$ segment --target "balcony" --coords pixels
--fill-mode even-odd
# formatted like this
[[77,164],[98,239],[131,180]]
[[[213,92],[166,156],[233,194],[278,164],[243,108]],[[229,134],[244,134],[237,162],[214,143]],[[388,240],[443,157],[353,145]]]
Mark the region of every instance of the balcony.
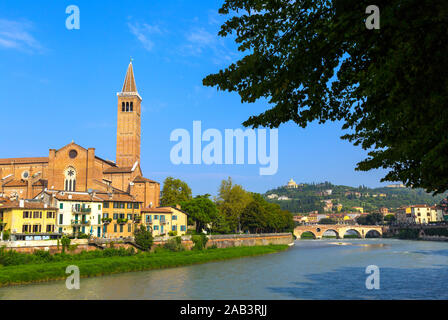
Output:
[[81,207],[80,208],[72,207],[72,211],[77,214],[90,214],[91,212],[91,208],[87,208]]
[[121,219],[123,218],[119,218],[118,220],[117,218],[117,223],[120,224],[126,224],[128,221],[129,220],[125,218]]
[[80,220],[72,220],[71,223],[71,225],[81,226],[90,225],[91,222],[90,221]]

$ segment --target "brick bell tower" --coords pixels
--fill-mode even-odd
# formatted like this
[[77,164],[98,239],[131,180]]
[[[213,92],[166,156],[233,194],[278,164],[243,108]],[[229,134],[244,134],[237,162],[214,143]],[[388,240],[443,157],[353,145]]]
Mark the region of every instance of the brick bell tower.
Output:
[[141,129],[141,103],[142,99],[138,93],[135,82],[132,61],[132,59],[128,67],[123,87],[121,92],[117,93],[118,98],[117,135],[116,162],[119,167],[132,167],[137,161],[140,163]]

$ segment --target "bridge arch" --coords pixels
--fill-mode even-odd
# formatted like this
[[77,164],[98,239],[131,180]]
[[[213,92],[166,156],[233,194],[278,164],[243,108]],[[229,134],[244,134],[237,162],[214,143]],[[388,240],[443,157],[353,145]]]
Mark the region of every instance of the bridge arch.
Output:
[[300,236],[297,238],[304,239],[315,239],[317,238],[316,234],[311,231],[308,230],[306,231],[301,232]]
[[382,234],[378,230],[374,229],[370,229],[372,230],[368,230],[365,235],[365,238],[380,238]]
[[340,238],[339,233],[336,229],[334,229],[328,228],[330,229],[326,229],[322,234],[322,236],[323,238],[328,237],[330,238],[335,236],[337,240],[338,239]]
[[356,237],[359,238],[363,238],[364,236],[363,231],[362,229],[360,233],[360,231],[354,228],[347,228],[349,229],[344,230],[343,238],[352,238]]

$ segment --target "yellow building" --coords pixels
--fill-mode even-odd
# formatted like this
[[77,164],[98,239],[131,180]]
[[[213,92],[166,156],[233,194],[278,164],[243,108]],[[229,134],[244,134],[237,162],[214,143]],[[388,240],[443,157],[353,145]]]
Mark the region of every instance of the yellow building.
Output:
[[50,207],[40,202],[22,200],[16,201],[12,201],[5,199],[0,202],[0,232],[4,232],[5,230],[9,230],[11,234],[11,240],[42,240],[59,238],[59,234],[56,231],[56,216],[57,208]]
[[103,199],[103,231],[102,236],[108,238],[121,238],[133,236],[135,230],[141,221],[141,211],[142,203],[136,200],[127,194],[97,194],[97,196]]
[[435,206],[423,205],[412,205],[414,206],[403,207],[397,210],[396,217],[398,223],[415,224],[426,224],[430,222],[434,222],[443,221],[442,211],[437,209]]
[[352,207],[352,209],[354,209],[356,211],[360,212],[361,214],[365,212],[364,211],[363,207]]
[[168,235],[170,231],[174,232],[178,235],[185,235],[187,230],[187,222],[188,214],[179,208],[167,207],[160,207],[156,208],[148,208],[142,209],[142,213],[143,223],[147,228],[147,230],[152,231],[153,236],[159,236]]

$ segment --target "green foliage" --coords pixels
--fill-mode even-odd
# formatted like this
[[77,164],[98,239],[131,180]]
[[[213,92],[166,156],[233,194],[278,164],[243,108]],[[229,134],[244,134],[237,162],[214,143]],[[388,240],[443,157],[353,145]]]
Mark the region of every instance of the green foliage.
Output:
[[[340,185],[334,185],[329,182],[322,183],[300,184],[297,189],[290,189],[285,187],[281,187],[267,191],[265,195],[274,194],[281,196],[286,196],[293,200],[285,200],[281,201],[273,199],[267,199],[268,202],[280,204],[281,209],[296,213],[305,213],[313,211],[324,213],[322,200],[326,200],[331,199],[343,205],[342,212],[349,212],[354,211],[353,207],[362,207],[368,212],[377,211],[382,207],[393,208],[397,208],[404,205],[423,204],[433,205],[439,202],[447,196],[447,194],[441,194],[433,196],[422,189],[396,188],[368,188],[364,186],[355,187]],[[319,193],[327,189],[332,189],[332,194],[328,196],[324,196]],[[379,194],[385,194],[387,197],[380,197]],[[360,197],[354,194],[357,192],[360,193]],[[335,205],[333,212],[337,212]]]
[[441,236],[448,237],[448,228],[434,228],[426,229],[425,227],[424,231],[425,235],[430,236]]
[[330,218],[323,218],[319,220],[318,224],[335,224],[338,223],[334,220]]
[[160,202],[162,206],[174,206],[182,202],[190,200],[192,197],[192,192],[190,188],[187,183],[179,179],[176,179],[172,177],[167,177],[163,184],[163,188],[161,194]]
[[194,245],[192,249],[195,250],[201,250],[205,249],[206,245],[206,244],[208,241],[208,239],[206,235],[204,234],[200,234],[202,235],[193,235],[191,238]]
[[[288,249],[288,245],[271,245],[267,246],[239,247],[200,251],[196,251],[170,252],[164,249],[158,253],[151,253],[147,252],[126,256],[119,256],[103,257],[103,251],[98,250],[87,252],[77,255],[52,255],[58,259],[45,264],[39,263],[24,264],[19,266],[15,265],[9,265],[1,268],[0,277],[0,286],[4,286],[14,284],[31,283],[32,282],[66,278],[65,270],[68,262],[75,263],[80,269],[80,273],[82,277],[90,277],[122,272],[139,271],[182,266],[221,260],[279,252]],[[2,258],[1,249],[0,250],[0,262]],[[19,254],[21,255],[34,256],[29,254]]]
[[205,228],[207,224],[212,223],[216,220],[218,214],[218,210],[214,202],[209,199],[209,195],[205,195],[201,196],[197,196],[191,200],[185,201],[181,203],[182,209],[189,214],[189,218],[193,220],[196,224],[196,232],[198,233],[202,232]]
[[173,252],[184,251],[185,249],[185,248],[182,244],[182,239],[180,236],[168,240],[164,245],[163,247],[168,250]]
[[169,231],[168,234],[171,238],[172,237],[177,236],[177,231]]
[[139,246],[142,250],[149,251],[153,243],[153,237],[151,232],[146,229],[143,225],[140,225],[140,228],[136,228],[134,232],[135,243]]
[[402,229],[399,231],[398,238],[400,239],[404,239],[415,240],[419,238],[419,230],[417,229],[405,228],[407,229]]
[[373,225],[382,224],[383,220],[383,215],[379,213],[369,213],[371,214],[363,215],[362,215],[356,218],[356,222],[359,224],[364,225]]
[[386,222],[390,224],[391,223],[396,221],[396,217],[392,214],[387,214],[389,215],[384,216],[384,222]]
[[273,107],[259,115],[250,117],[243,125],[254,127],[262,126],[277,127],[283,123],[293,121],[303,128],[312,122],[341,121],[348,132],[343,138],[369,151],[368,158],[358,164],[357,170],[369,170],[375,168],[391,169],[382,180],[403,181],[407,186],[422,187],[429,191],[442,192],[448,189],[448,160],[446,132],[448,117],[444,116],[448,98],[448,78],[445,72],[448,68],[448,55],[441,48],[447,41],[448,1],[394,0],[379,0],[375,3],[380,9],[380,30],[367,30],[365,23],[367,16],[365,11],[370,2],[366,0],[322,0],[272,1],[268,0],[246,1],[225,0],[219,13],[229,15],[229,19],[221,28],[219,36],[234,36],[240,52],[246,52],[245,56],[218,73],[207,76],[203,81],[205,85],[231,92],[238,92],[243,103],[266,99]]
[[3,240],[5,241],[10,239],[10,230],[8,229],[9,230],[4,230],[3,232],[3,236],[2,240]]
[[62,251],[62,253],[65,253],[66,250],[69,249],[70,244],[71,240],[67,236],[63,236],[61,239]]

